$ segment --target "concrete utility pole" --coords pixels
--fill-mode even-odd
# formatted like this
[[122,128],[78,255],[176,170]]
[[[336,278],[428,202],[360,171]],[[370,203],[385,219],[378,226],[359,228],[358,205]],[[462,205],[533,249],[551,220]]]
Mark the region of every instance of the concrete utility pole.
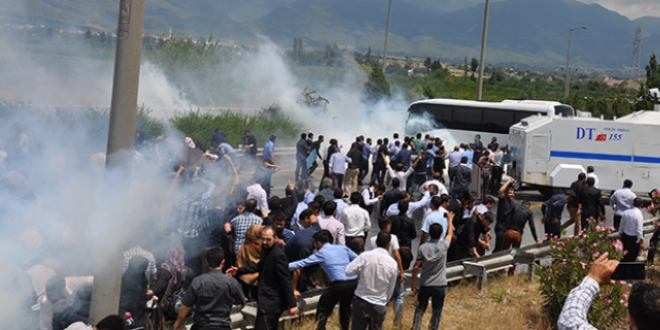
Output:
[[[110,173],[114,173],[113,178],[121,177],[122,182],[113,182],[112,189],[119,188],[121,195],[128,195],[130,187],[130,175],[136,120],[138,87],[144,14],[145,0],[120,0],[115,61],[109,130],[106,157],[106,176],[105,189],[109,189],[111,178]],[[108,240],[114,240],[103,247],[111,249],[104,254],[105,259],[99,259],[95,271],[90,319],[95,323],[108,315],[118,313],[121,284],[124,243],[121,239],[116,238],[124,236],[120,231],[109,232]]]
[[571,53],[572,37],[572,32],[576,30],[581,30],[579,29],[587,30],[587,26],[583,26],[581,27],[573,28],[569,30],[568,52],[567,53],[566,75],[565,79],[564,98],[568,98],[570,90],[570,76],[571,78],[570,69],[570,57]]
[[489,16],[490,0],[486,0],[485,7],[483,30],[482,39],[479,69],[478,85],[477,96],[476,100],[478,101],[482,99],[483,81],[484,67],[487,37]]
[[384,46],[383,65],[382,66],[383,74],[385,71],[386,64],[387,50],[388,38],[390,22],[391,12],[392,0],[389,0],[388,11],[386,27],[385,41]]

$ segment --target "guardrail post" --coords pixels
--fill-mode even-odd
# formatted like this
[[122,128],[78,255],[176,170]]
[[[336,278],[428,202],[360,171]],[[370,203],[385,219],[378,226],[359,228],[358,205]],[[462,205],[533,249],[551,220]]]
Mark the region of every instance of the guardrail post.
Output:
[[463,262],[465,269],[466,274],[475,276],[479,279],[477,283],[479,292],[483,289],[484,282],[487,280],[487,275],[486,266],[479,263],[469,262],[465,261],[467,262]]
[[528,281],[533,281],[534,277],[534,267],[536,263],[536,257],[534,254],[522,252],[516,250],[514,258],[514,264],[525,264],[528,266],[527,275]]

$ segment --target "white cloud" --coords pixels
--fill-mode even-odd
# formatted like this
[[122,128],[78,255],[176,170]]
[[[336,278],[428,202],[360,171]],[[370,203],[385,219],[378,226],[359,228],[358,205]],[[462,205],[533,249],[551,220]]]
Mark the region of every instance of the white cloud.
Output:
[[660,17],[660,0],[579,0],[579,1],[590,4],[599,4],[606,8],[617,12],[631,19],[636,19],[645,16],[653,16]]

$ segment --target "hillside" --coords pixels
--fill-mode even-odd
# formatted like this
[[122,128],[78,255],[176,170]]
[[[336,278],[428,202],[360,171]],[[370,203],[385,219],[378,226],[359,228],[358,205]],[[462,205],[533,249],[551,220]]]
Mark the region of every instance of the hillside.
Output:
[[[387,0],[337,0],[329,1],[307,0],[198,0],[194,1],[172,0],[150,0],[146,2],[145,32],[158,35],[170,31],[201,37],[212,34],[221,39],[231,39],[241,43],[252,45],[256,43],[256,34],[266,35],[282,46],[289,48],[294,37],[303,37],[306,46],[322,48],[335,42],[342,46],[364,50],[369,47],[378,52],[382,50],[387,12]],[[639,25],[645,29],[642,57],[644,63],[652,51],[660,54],[660,44],[651,41],[660,39],[660,18],[642,18],[632,21],[599,5],[589,5],[573,0],[492,0],[489,32],[487,62],[495,64],[510,64],[560,69],[565,61],[568,33],[571,27],[588,26],[588,30],[574,32],[572,62],[576,67],[593,68],[622,68],[631,63],[635,31]],[[464,57],[479,57],[484,6],[482,0],[404,0],[393,2],[389,54],[440,58],[444,60],[461,62]],[[116,30],[118,0],[85,1],[81,0],[0,0],[0,17],[7,23],[51,26],[56,28],[91,29],[110,31]]]

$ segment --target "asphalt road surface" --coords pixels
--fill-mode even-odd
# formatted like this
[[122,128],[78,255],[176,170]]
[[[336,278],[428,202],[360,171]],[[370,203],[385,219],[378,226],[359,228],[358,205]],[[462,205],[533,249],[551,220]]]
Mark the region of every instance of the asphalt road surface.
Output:
[[[282,166],[282,170],[274,174],[271,181],[272,185],[271,192],[274,195],[283,196],[288,180],[294,181],[295,161],[293,155],[283,159],[277,159],[278,165]],[[545,199],[538,191],[523,187],[516,192],[516,201],[528,200],[532,204],[531,209],[533,211],[537,234],[539,238],[543,239],[544,235],[544,228],[540,221],[541,217],[541,206]],[[321,163],[310,179],[310,189],[316,193],[323,173],[323,168]],[[413,242],[413,253],[416,253],[416,249],[419,244],[419,239],[421,235],[422,215],[418,210],[413,218],[418,232],[418,236]],[[522,246],[531,244],[535,244],[529,226],[525,227],[523,237]],[[248,182],[254,172],[254,167],[245,167],[241,173],[241,182]],[[609,226],[613,226],[613,209],[606,204],[605,206],[607,218],[604,225]],[[372,228],[371,233],[377,233],[379,230],[377,220],[377,216],[372,216]],[[561,221],[564,223],[570,219],[568,212],[564,210]],[[573,231],[573,225],[566,228],[567,235],[572,235]],[[497,209],[497,204],[491,211],[496,215]],[[495,246],[495,237],[491,241],[491,246]],[[650,218],[650,215],[645,213],[645,218]],[[607,203],[607,199],[603,199],[603,203]],[[363,190],[366,186],[359,188]]]

